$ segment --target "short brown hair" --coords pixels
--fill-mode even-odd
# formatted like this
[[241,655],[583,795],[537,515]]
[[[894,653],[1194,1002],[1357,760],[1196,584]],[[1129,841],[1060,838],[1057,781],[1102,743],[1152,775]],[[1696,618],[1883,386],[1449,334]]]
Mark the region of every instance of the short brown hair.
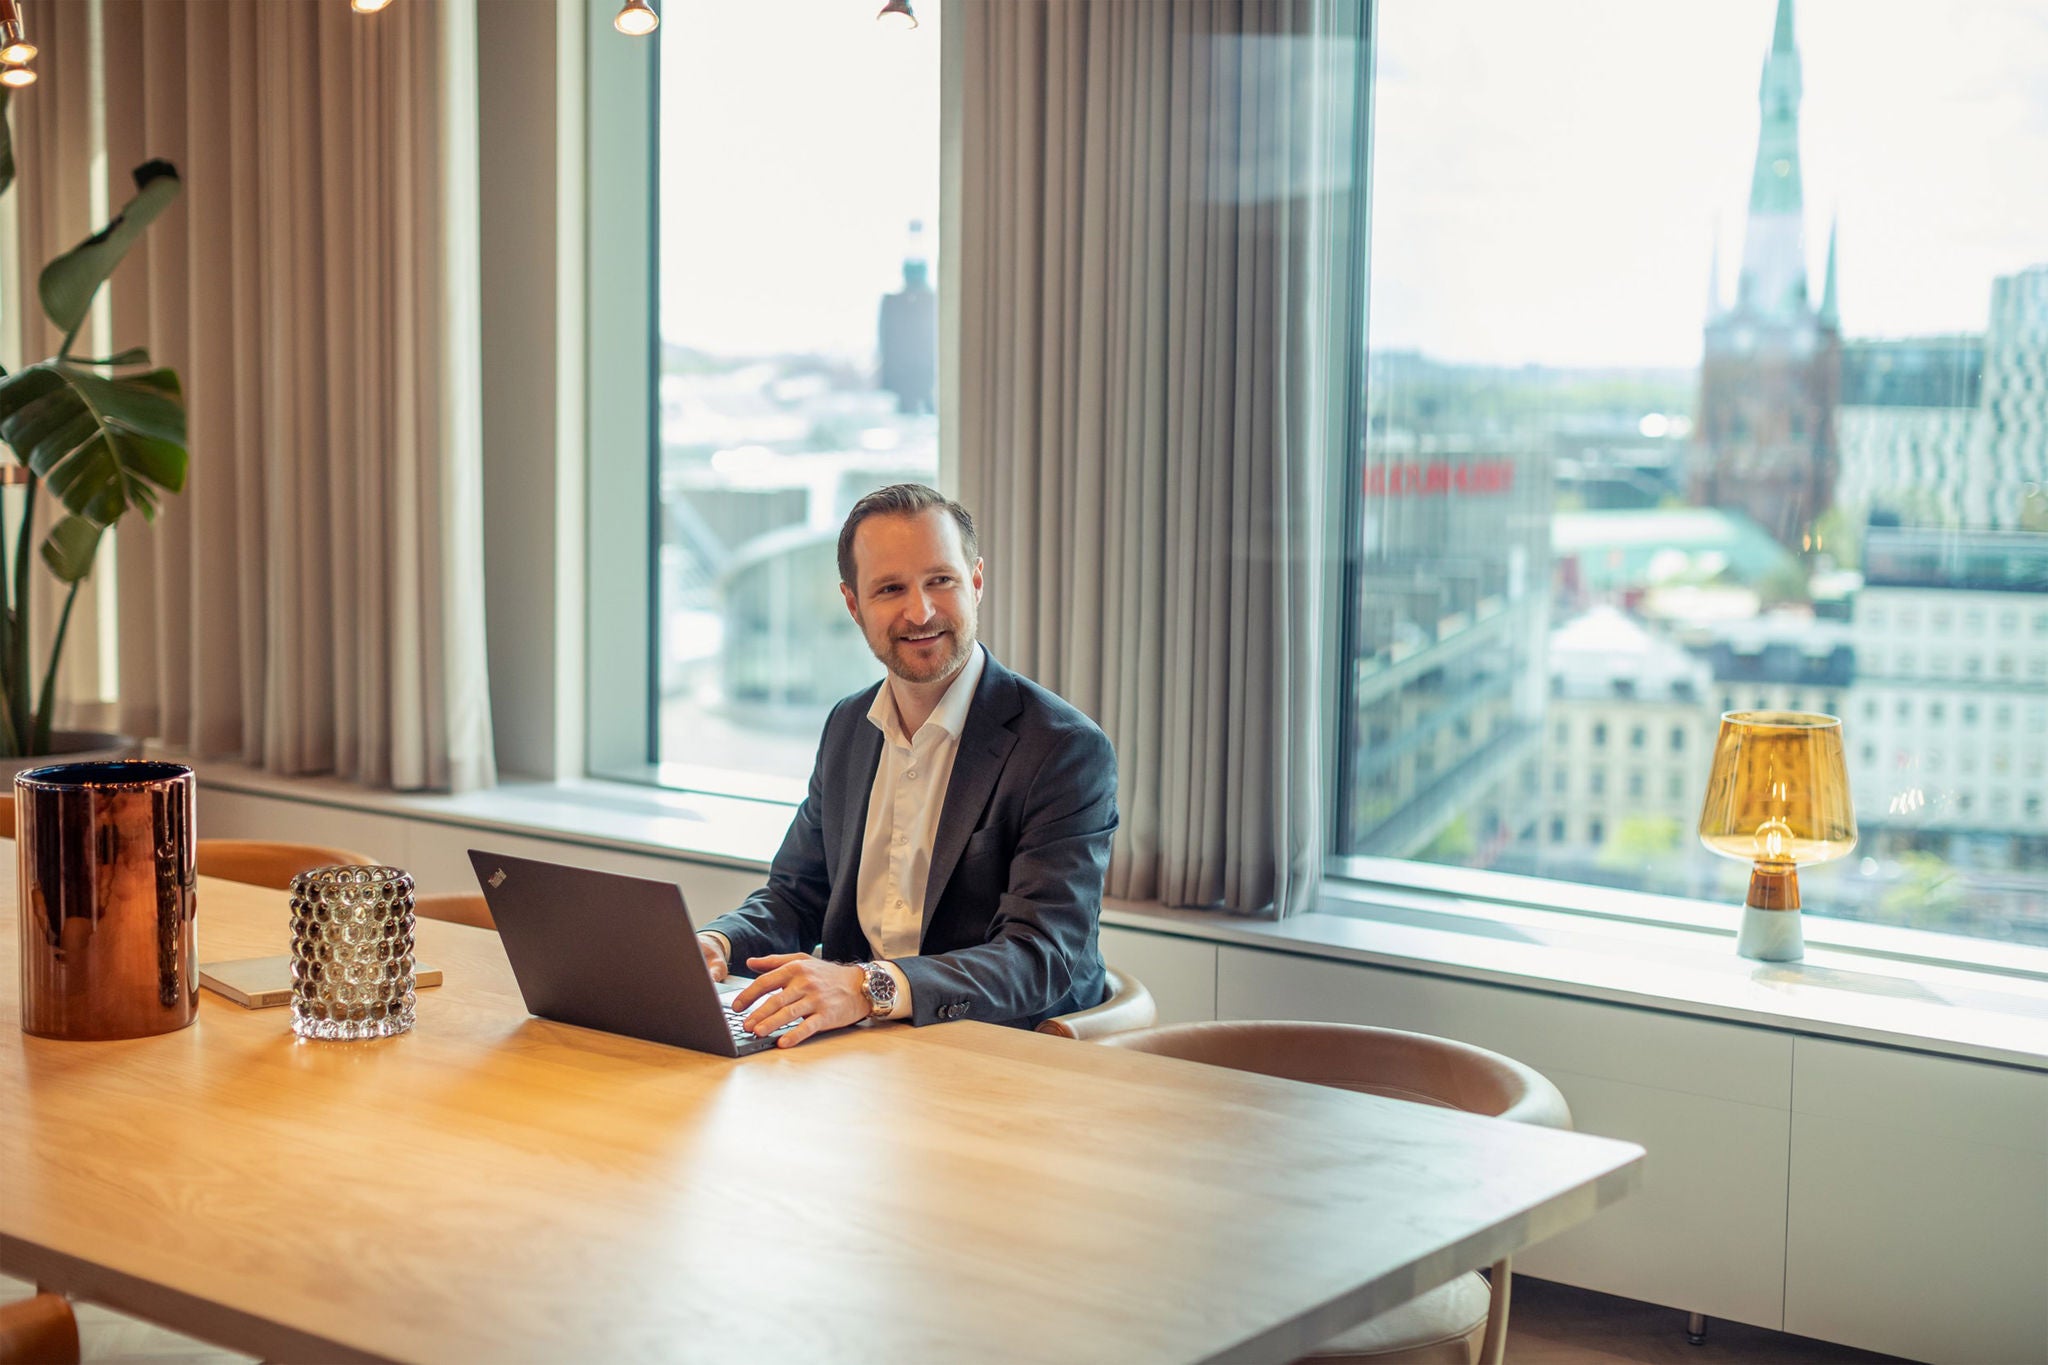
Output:
[[838,538],[837,555],[842,584],[857,591],[853,544],[856,529],[864,520],[877,515],[913,516],[934,509],[944,509],[956,522],[967,564],[971,567],[978,556],[978,542],[972,516],[963,506],[924,484],[902,483],[877,489],[862,497],[849,512]]

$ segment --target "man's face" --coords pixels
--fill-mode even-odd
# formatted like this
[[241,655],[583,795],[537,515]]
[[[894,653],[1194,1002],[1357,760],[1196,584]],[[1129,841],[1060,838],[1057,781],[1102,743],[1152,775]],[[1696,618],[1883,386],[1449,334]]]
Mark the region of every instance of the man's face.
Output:
[[856,586],[841,585],[848,608],[876,657],[896,676],[910,683],[932,683],[951,678],[968,660],[977,637],[977,608],[982,592],[982,561],[967,562],[956,522],[944,509],[934,508],[912,515],[870,515],[856,529],[852,546]]

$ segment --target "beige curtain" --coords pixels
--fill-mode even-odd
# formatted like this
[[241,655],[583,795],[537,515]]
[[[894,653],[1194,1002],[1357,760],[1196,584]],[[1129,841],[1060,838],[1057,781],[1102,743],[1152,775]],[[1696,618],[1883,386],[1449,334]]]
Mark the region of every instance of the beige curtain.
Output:
[[1334,661],[1323,595],[1330,509],[1333,276],[1330,207],[1345,188],[1330,166],[1348,142],[1349,94],[1329,7],[1311,0],[993,0],[960,8],[960,199],[946,249],[958,253],[959,427],[952,458],[960,494],[980,520],[990,571],[986,634],[1000,656],[1098,718],[1119,752],[1122,820],[1109,879],[1111,895],[1251,913],[1287,913],[1312,902],[1324,843],[1324,688]]
[[[118,532],[120,717],[123,727],[201,757],[237,757],[283,774],[334,773],[380,787],[468,789],[494,780],[484,660],[481,567],[474,0],[410,0],[368,19],[341,5],[269,0],[101,0],[97,6],[38,6],[46,61],[70,66],[86,48],[79,16],[97,7],[104,64],[104,141],[115,206],[126,201],[128,169],[152,157],[176,163],[186,191],[110,282],[110,333],[118,345],[143,344],[183,376],[189,405],[190,483],[151,527],[131,516]],[[24,149],[24,183],[39,202],[78,201],[89,117],[68,97],[26,119],[41,165]]]

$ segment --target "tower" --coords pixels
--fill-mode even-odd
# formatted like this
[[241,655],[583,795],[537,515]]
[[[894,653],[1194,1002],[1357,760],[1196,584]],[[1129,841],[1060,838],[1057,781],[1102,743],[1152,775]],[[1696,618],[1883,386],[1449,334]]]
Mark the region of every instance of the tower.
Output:
[[1831,232],[1824,300],[1817,310],[1812,301],[1807,269],[1798,116],[1803,91],[1800,58],[1795,40],[1793,0],[1780,0],[1759,87],[1759,130],[1736,297],[1725,310],[1712,298],[1705,330],[1692,490],[1694,502],[1744,512],[1789,548],[1800,550],[1814,520],[1831,504],[1836,460],[1834,413],[1839,385],[1840,339],[1834,288],[1834,240]]

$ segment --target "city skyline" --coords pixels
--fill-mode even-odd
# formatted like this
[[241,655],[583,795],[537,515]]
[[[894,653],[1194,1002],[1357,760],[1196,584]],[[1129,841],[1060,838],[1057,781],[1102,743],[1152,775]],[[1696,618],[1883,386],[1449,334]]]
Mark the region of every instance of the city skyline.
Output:
[[[1375,112],[1372,343],[1376,349],[1417,350],[1451,363],[1577,367],[1696,366],[1717,228],[1723,296],[1737,274],[1757,125],[1757,89],[1776,0],[1745,0],[1693,10],[1580,0],[1535,10],[1503,0],[1460,0],[1450,6],[1383,0]],[[1939,19],[1904,0],[1804,0],[1795,7],[1806,94],[1800,111],[1809,272],[1821,279],[1830,219],[1839,219],[1843,332],[1858,338],[1982,331],[1993,278],[2048,259],[2048,182],[2018,168],[2048,163],[2048,86],[2025,77],[2048,66],[2048,9],[2002,0],[1944,6]]]

